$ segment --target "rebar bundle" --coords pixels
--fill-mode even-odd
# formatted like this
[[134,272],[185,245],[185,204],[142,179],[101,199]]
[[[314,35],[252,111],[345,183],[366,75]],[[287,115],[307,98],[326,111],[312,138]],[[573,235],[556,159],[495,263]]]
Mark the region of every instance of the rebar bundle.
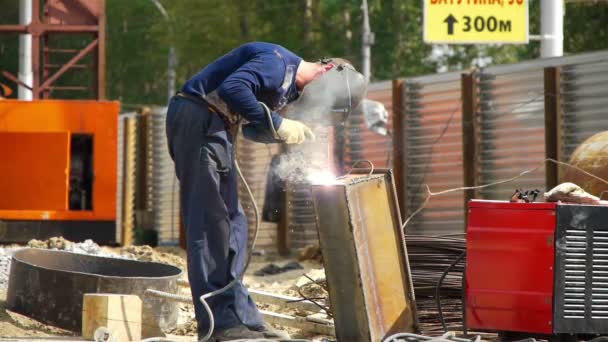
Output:
[[[446,329],[452,331],[463,331],[462,290],[462,277],[465,266],[465,258],[461,257],[466,250],[466,242],[462,233],[455,235],[440,235],[436,236],[414,235],[406,235],[406,241],[411,273],[416,296],[418,315],[421,332],[425,334],[434,335],[441,333]],[[437,306],[441,305],[441,315]]]
[[[431,297],[435,295],[435,289],[440,277],[446,270],[466,249],[466,244],[463,233],[458,235],[425,236],[423,235],[406,235],[406,241],[409,260],[415,291],[417,297]],[[449,298],[460,298],[462,278],[462,274],[465,264],[464,258],[454,265],[444,279],[440,290],[442,297]]]

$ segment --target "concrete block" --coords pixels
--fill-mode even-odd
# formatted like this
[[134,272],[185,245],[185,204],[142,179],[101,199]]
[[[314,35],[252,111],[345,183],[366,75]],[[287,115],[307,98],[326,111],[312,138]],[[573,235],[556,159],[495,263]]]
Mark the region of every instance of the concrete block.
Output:
[[82,323],[82,336],[86,339],[93,339],[95,330],[100,327],[106,327],[119,342],[128,341],[137,341],[141,339],[142,323],[142,301],[138,296],[134,295],[106,294],[85,294],[83,300]]

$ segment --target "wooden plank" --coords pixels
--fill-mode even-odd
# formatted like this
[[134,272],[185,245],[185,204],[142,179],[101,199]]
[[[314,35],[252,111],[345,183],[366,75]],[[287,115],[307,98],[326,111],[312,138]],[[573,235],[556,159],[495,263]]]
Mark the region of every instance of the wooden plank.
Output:
[[261,303],[279,305],[285,307],[292,307],[298,309],[308,311],[317,312],[321,309],[317,305],[312,302],[307,300],[301,301],[301,298],[294,297],[262,291],[249,288],[248,291],[249,293],[255,301]]
[[105,327],[120,341],[136,341],[141,339],[142,329],[142,301],[138,296],[134,295],[106,294],[85,294],[83,299],[82,320],[82,334],[85,339],[93,339],[95,331],[100,327]]
[[260,310],[260,313],[263,315],[265,322],[272,324],[278,324],[276,325],[286,326],[302,330],[308,332],[320,334],[333,336],[335,335],[334,326],[330,325],[321,324],[311,321],[306,318],[300,317],[296,317],[272,312],[264,310]]

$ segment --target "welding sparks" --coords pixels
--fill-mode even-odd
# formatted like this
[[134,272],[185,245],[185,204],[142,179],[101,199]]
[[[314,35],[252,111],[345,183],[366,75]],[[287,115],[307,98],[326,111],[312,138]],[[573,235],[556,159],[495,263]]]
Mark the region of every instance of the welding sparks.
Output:
[[336,175],[331,172],[327,170],[315,170],[310,172],[309,173],[307,179],[311,184],[322,185],[330,185],[335,183],[336,181]]

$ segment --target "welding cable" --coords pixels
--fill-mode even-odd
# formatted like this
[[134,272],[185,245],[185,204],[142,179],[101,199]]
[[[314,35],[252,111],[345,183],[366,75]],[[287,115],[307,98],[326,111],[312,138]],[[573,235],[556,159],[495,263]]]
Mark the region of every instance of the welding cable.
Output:
[[382,342],[390,342],[413,341],[436,342],[477,342],[481,341],[481,336],[477,335],[474,339],[467,339],[459,338],[455,336],[454,332],[448,332],[438,337],[433,337],[411,333],[397,333],[386,338]]
[[462,314],[462,330],[465,337],[469,336],[468,335],[467,319],[466,302],[466,292],[465,294],[466,286],[466,264],[462,271],[461,286],[461,292]]
[[153,289],[146,289],[144,293],[145,295],[149,295],[149,296],[163,299],[167,299],[172,301],[179,302],[187,304],[191,304],[192,300],[191,296],[184,296],[177,294],[170,293]]
[[435,298],[437,306],[440,321],[445,332],[448,332],[447,326],[444,319],[443,312],[441,305],[440,296],[440,289],[444,279],[452,268],[461,260],[463,259],[466,254],[466,251],[460,254],[457,259],[454,260],[446,269],[442,274],[437,283],[435,291]]
[[374,172],[375,168],[374,164],[369,160],[356,160],[352,165],[350,170],[345,174],[335,178],[338,179],[336,180],[342,179],[351,174],[357,164],[365,162],[368,163],[370,166],[370,172],[368,175],[368,177],[372,176],[373,172]]
[[271,112],[271,111],[268,106],[264,103],[260,101],[259,103],[262,107],[267,117],[269,124],[269,126],[275,139],[281,140],[281,137],[279,136],[273,123]]

